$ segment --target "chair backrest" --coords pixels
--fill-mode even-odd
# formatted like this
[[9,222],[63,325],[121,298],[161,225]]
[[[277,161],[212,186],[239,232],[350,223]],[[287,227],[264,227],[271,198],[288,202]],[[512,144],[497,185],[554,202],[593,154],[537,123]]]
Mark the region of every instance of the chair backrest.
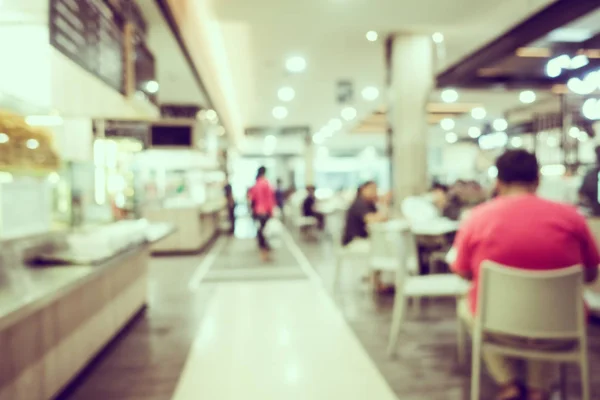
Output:
[[369,225],[369,233],[371,245],[371,258],[388,258],[398,260],[398,269],[397,273],[406,274],[408,266],[408,260],[416,254],[416,245],[408,223],[407,221],[399,220],[397,221],[391,221],[386,223],[374,224]]
[[489,332],[523,337],[544,339],[577,338],[585,333],[585,313],[583,299],[583,272],[581,266],[545,271],[527,271],[500,265],[486,260],[481,267],[479,282],[478,307],[478,326],[485,332]]

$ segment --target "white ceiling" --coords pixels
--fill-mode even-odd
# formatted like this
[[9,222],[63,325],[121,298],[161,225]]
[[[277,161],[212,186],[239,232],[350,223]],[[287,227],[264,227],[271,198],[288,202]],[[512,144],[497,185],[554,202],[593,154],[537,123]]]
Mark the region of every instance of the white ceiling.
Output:
[[[349,79],[354,83],[355,104],[360,116],[365,116],[381,105],[384,95],[377,101],[369,104],[361,99],[360,92],[364,86],[373,85],[382,89],[385,76],[383,38],[387,33],[408,31],[429,34],[439,31],[446,35],[445,49],[446,57],[438,63],[440,67],[446,66],[495,37],[552,0],[431,0],[305,0],[301,2],[274,0],[213,0],[227,43],[229,28],[234,25],[239,29],[243,25],[246,36],[244,42],[236,42],[228,54],[237,61],[231,63],[235,85],[237,89],[244,126],[308,125],[317,130],[332,118],[339,116],[340,105],[336,103],[335,86],[339,79]],[[294,87],[297,93],[295,100],[288,104],[289,116],[282,122],[275,120],[271,113],[274,106],[281,104],[277,98],[277,89],[285,84]],[[307,72],[292,76],[283,68],[286,57],[295,54],[302,55],[308,62]],[[365,32],[376,29],[380,34],[380,40],[374,43],[366,41]],[[247,58],[240,61],[240,52]]]

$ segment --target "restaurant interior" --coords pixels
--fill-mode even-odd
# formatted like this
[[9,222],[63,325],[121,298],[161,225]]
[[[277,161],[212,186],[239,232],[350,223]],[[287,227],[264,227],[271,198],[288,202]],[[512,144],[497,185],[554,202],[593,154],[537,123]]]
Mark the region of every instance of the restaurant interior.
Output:
[[[309,0],[299,3],[270,0],[0,0],[0,257],[0,400],[264,399],[498,400],[600,400],[600,282],[584,281],[586,262],[526,272],[484,263],[469,277],[459,270],[465,256],[464,238],[478,216],[506,198],[507,184],[526,186],[521,178],[508,183],[504,156],[536,156],[535,198],[555,205],[581,223],[594,242],[580,253],[594,252],[600,241],[600,4],[597,0],[371,0]],[[560,223],[543,224],[544,211],[533,210],[525,236],[533,242]],[[514,380],[497,380],[510,367],[489,361],[494,352],[519,363]],[[475,290],[480,308],[466,320],[463,307]],[[532,373],[540,359],[557,370]],[[579,250],[569,246],[562,253],[579,255]],[[481,224],[489,234],[499,224]],[[512,227],[514,216],[498,222]]]

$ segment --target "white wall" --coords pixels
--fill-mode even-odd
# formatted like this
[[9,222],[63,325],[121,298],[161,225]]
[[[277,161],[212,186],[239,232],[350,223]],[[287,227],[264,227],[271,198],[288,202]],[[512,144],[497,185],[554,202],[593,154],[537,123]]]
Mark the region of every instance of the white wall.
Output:
[[150,118],[159,116],[159,111],[156,107],[141,99],[135,98],[128,99],[96,77],[82,68],[55,49],[50,48],[51,72],[52,105],[62,114],[68,116],[79,117],[84,116],[106,118]]
[[47,26],[43,24],[30,24],[26,25],[16,24],[0,25],[0,54],[2,55],[0,65],[0,95],[4,94],[16,98],[34,106],[45,109],[51,107],[51,61]]

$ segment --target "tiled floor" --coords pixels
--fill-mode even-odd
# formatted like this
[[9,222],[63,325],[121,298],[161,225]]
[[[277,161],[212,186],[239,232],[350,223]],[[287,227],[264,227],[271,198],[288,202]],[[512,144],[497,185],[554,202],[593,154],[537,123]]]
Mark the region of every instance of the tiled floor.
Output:
[[[373,361],[398,398],[402,400],[468,400],[469,368],[456,365],[454,304],[446,302],[429,303],[421,317],[411,319],[404,325],[398,359],[391,360],[384,354],[391,316],[392,298],[377,299],[358,283],[362,271],[345,271],[342,288],[332,296],[345,320],[356,334],[352,336],[326,296],[301,275],[319,276],[326,291],[331,289],[333,272],[331,243],[324,236],[309,242],[293,233],[294,241],[287,240],[275,253],[275,262],[266,268],[260,264],[253,242],[237,239],[227,240],[204,282],[191,291],[189,283],[203,257],[155,258],[151,265],[151,285],[149,307],[102,355],[96,363],[60,398],[69,400],[122,399],[171,399],[181,375],[183,379],[177,391],[176,400],[197,399],[215,400],[240,398],[320,400],[320,392],[306,392],[310,387],[321,388],[332,399],[372,398],[383,399],[390,397],[365,354]],[[594,399],[600,397],[600,378],[594,372],[600,365],[600,329],[594,325],[590,331]],[[574,368],[570,375],[572,387],[570,400],[578,399],[578,373]],[[483,399],[493,399],[493,386],[485,376]],[[263,271],[265,282],[247,281],[253,271]],[[297,357],[296,368],[284,366],[284,359],[294,353]],[[293,279],[281,279],[284,270],[295,274]],[[228,275],[214,275],[215,271],[236,272]],[[231,327],[215,337],[215,330]],[[345,375],[347,382],[332,384]],[[352,397],[361,390],[369,395]],[[206,376],[210,377],[207,384],[199,385]],[[345,386],[353,388],[353,392],[345,392]],[[241,395],[240,388],[248,389]],[[277,324],[277,315],[283,323]]]

